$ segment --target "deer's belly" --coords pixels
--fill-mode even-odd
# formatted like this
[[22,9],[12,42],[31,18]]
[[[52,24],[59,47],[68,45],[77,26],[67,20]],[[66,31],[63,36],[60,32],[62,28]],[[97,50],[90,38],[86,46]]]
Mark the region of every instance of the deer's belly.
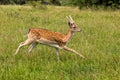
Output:
[[38,40],[36,41],[39,42],[41,44],[47,45],[53,47],[62,49],[62,47],[61,47],[56,43],[58,42],[47,40],[49,39],[41,38]]

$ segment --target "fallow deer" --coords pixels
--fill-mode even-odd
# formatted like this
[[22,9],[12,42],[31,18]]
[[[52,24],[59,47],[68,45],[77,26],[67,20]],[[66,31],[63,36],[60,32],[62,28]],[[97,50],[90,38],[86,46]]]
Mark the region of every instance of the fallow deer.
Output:
[[74,33],[75,32],[81,32],[81,30],[74,22],[71,16],[66,16],[68,20],[69,29],[67,33],[66,34],[62,34],[57,32],[53,32],[45,29],[37,28],[33,28],[29,29],[28,34],[27,33],[28,39],[25,41],[20,43],[20,44],[15,53],[15,56],[18,52],[19,50],[22,46],[29,45],[30,43],[29,52],[33,51],[32,50],[38,43],[48,45],[55,48],[58,61],[59,59],[60,61],[59,56],[59,49],[63,49],[77,54],[83,58],[85,58],[83,55],[70,48],[69,49],[66,45],[69,40],[70,40]]

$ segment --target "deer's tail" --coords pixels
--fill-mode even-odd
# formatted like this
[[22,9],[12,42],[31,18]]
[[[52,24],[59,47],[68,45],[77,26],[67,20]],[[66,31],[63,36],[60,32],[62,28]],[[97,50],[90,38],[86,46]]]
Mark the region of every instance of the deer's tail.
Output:
[[30,27],[27,31],[27,33],[28,35],[30,31]]

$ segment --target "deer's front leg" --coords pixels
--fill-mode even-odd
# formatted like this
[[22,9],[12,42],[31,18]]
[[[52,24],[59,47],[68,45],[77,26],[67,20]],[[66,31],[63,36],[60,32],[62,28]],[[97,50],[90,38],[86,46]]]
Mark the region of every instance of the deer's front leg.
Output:
[[83,58],[85,58],[83,55],[77,52],[73,49],[69,48],[66,46],[64,46],[63,49],[68,51],[73,52],[77,54]]
[[57,48],[55,48],[56,52],[57,60],[60,61],[59,54],[59,49]]

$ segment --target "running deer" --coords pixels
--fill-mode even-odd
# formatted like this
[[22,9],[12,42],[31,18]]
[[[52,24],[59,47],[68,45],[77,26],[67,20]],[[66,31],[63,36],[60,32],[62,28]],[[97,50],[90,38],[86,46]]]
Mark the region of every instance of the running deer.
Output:
[[47,45],[55,48],[58,61],[59,59],[60,61],[59,56],[59,49],[63,49],[74,53],[78,54],[80,57],[85,58],[83,55],[70,48],[69,49],[66,45],[69,40],[70,40],[74,33],[75,32],[81,32],[81,30],[74,22],[71,16],[66,16],[66,17],[68,20],[69,29],[67,33],[65,35],[57,32],[53,32],[45,29],[37,28],[33,28],[29,29],[28,34],[27,33],[28,39],[25,41],[20,43],[20,44],[15,53],[15,55],[17,54],[20,48],[26,45],[30,45],[29,50],[30,53],[32,50],[38,43]]

